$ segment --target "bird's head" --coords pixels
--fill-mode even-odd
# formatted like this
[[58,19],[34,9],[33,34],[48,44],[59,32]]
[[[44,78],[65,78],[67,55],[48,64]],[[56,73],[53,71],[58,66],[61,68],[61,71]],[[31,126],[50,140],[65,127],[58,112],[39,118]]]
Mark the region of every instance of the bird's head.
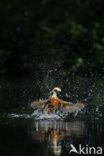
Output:
[[50,96],[53,97],[53,96],[57,96],[57,93],[62,91],[61,90],[59,87],[54,87],[50,93]]

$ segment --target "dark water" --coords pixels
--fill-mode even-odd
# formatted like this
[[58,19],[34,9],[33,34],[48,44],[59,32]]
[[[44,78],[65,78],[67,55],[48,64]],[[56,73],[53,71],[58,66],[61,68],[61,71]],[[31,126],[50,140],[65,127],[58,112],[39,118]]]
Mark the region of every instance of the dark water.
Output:
[[[71,148],[71,144],[75,146],[78,151],[79,143],[83,146],[94,146],[96,149],[98,145],[104,149],[104,121],[103,123],[104,117],[104,79],[95,77],[91,78],[77,77],[69,79],[69,77],[65,78],[61,76],[57,78],[56,77],[52,79],[48,77],[41,80],[43,81],[32,79],[31,80],[25,79],[12,81],[10,80],[1,80],[0,83],[0,156],[8,156],[6,155],[15,156],[53,156],[57,155],[64,156],[68,156]],[[8,118],[6,114],[13,113],[25,113],[30,115],[34,111],[30,109],[30,104],[33,100],[37,100],[39,98],[47,98],[50,91],[55,84],[62,88],[62,93],[60,96],[62,99],[73,102],[80,101],[88,105],[85,110],[80,116],[80,121],[77,115],[74,119],[69,117],[69,120],[65,121],[36,121],[32,118],[26,118],[26,116],[21,117],[17,118]],[[69,155],[77,155],[72,153]],[[104,154],[104,150],[103,152],[102,156]]]
[[[69,154],[70,148],[70,144],[72,144],[78,149],[79,144],[83,145],[81,146],[86,146],[86,145],[95,147],[100,146],[104,149],[104,136],[103,138],[104,130],[104,125],[103,121],[98,120],[96,121],[79,121],[75,120],[67,122],[61,121],[35,121],[34,119],[28,118],[30,119],[18,118],[14,118],[6,119],[4,118],[0,124],[0,155],[7,156],[7,155],[16,156],[53,156],[57,155],[64,156],[68,156]],[[69,155],[78,155],[73,153]]]

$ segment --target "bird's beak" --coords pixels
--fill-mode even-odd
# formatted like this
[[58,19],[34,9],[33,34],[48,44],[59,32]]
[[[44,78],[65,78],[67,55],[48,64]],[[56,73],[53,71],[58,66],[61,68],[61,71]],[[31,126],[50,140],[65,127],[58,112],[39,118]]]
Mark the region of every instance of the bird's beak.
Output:
[[61,92],[61,89],[58,87],[57,87],[53,88],[53,91],[55,91],[55,90],[59,92]]

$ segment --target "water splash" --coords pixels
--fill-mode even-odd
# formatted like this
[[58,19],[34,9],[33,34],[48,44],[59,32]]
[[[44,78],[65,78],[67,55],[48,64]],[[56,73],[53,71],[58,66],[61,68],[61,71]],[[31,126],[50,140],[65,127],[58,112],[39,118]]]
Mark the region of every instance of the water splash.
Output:
[[78,110],[73,112],[70,112],[62,113],[58,111],[57,112],[48,114],[47,112],[43,112],[42,110],[38,109],[37,110],[33,110],[35,111],[31,114],[28,114],[24,113],[26,114],[18,113],[10,113],[6,116],[9,118],[25,118],[23,119],[34,118],[36,120],[53,120],[51,121],[58,120],[63,120],[67,118],[67,116],[72,115],[75,117],[79,114],[77,113],[82,113],[83,111],[82,110]]
[[27,114],[19,114],[15,113],[11,113],[7,115],[9,119],[10,118],[25,118],[26,119],[31,118],[31,115]]
[[55,114],[45,114],[47,113],[44,114],[39,112],[39,110],[34,111],[31,115],[27,114],[23,114],[11,113],[6,116],[9,118],[23,118],[21,119],[25,118],[23,119],[34,118],[36,120],[47,120],[45,119],[50,120],[62,120],[62,119],[59,115]]
[[31,116],[35,118],[37,120],[47,120],[45,119],[50,120],[59,120],[60,119],[61,120],[62,119],[61,116],[60,116],[56,113],[49,114],[47,113],[43,113],[39,110],[35,110],[32,114]]

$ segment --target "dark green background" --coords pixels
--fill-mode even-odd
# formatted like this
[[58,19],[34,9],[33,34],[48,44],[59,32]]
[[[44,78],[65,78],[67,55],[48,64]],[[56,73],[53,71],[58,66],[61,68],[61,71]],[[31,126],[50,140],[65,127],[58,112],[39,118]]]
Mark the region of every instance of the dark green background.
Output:
[[22,0],[17,1],[9,0],[1,0],[0,3],[0,76],[9,76],[13,78],[15,76],[26,76],[30,75],[40,69],[40,64],[47,64],[51,65],[55,64],[56,67],[69,71],[80,72],[98,71],[103,72],[104,63],[104,0],[93,0],[95,1],[87,0],[59,0],[34,0],[27,1]]

